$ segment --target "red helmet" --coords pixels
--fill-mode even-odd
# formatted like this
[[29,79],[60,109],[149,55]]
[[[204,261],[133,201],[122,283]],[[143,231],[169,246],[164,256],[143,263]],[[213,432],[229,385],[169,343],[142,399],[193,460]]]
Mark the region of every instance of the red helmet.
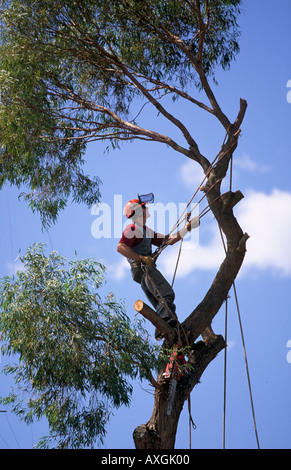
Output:
[[143,207],[147,203],[143,202],[142,203],[137,199],[130,199],[126,204],[124,208],[124,212],[127,218],[130,218],[137,214],[136,213],[137,209]]

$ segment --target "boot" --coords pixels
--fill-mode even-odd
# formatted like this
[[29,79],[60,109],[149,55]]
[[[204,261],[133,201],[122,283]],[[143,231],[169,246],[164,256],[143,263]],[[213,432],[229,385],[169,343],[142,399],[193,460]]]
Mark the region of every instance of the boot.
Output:
[[[177,325],[177,321],[176,319],[172,317],[167,317],[169,318],[163,319],[173,328],[175,328]],[[163,335],[156,327],[155,332],[155,339],[158,341],[162,340],[163,336]]]

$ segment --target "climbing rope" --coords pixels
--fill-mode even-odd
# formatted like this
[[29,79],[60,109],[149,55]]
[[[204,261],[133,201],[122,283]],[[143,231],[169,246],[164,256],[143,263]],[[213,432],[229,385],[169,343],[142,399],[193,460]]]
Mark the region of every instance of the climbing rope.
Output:
[[[254,429],[257,446],[258,449],[260,449],[260,445],[255,414],[254,402],[250,377],[249,367],[247,354],[243,328],[241,315],[239,305],[235,282],[234,281],[232,286],[234,291],[235,300],[241,336],[246,370],[249,393],[252,415]],[[228,328],[227,324],[228,322],[228,295],[225,301],[225,344],[226,342],[224,361],[224,374],[223,409],[223,449],[225,449],[226,441],[226,410],[227,396],[226,392],[227,378],[227,350]],[[180,259],[183,239],[182,238],[172,284],[173,284],[177,270],[177,265]],[[231,157],[230,164],[230,182],[229,186],[231,192],[232,190],[232,176],[233,160]],[[226,245],[223,236],[222,230],[219,225],[219,229],[223,246],[226,255],[227,252]],[[211,209],[209,204],[200,214],[204,215]]]
[[248,383],[249,392],[251,405],[253,421],[254,428],[256,439],[258,449],[260,449],[260,446],[258,434],[256,421],[252,390],[249,371],[248,361],[245,342],[243,329],[240,311],[239,307],[235,283],[233,283],[233,287],[235,298],[237,309],[238,317],[240,328],[244,354],[245,364]]
[[[176,223],[169,233],[167,237],[167,238],[158,249],[154,252],[153,256],[152,256],[154,260],[171,244],[171,235],[176,228],[178,228],[181,223],[179,220],[181,217],[185,212],[191,202],[192,198],[191,199]],[[192,213],[196,208],[213,188],[217,184],[222,180],[220,179],[216,181],[202,197],[195,205],[194,207],[189,210],[191,211],[187,213],[188,219]],[[210,203],[197,215],[197,219],[199,220],[211,210],[211,205],[219,199],[223,195],[220,195],[216,198]],[[182,241],[184,239],[181,239],[181,243]]]
[[[259,439],[258,434],[255,413],[252,390],[249,371],[248,361],[242,323],[235,283],[235,280],[232,285],[233,287],[236,305],[239,323],[244,355],[247,378],[248,384],[251,407],[254,427],[255,435],[258,449],[260,449]],[[228,295],[225,301],[225,340],[226,348],[225,346],[224,367],[224,377],[223,410],[223,449],[225,449],[225,436],[226,432],[225,428],[226,422],[226,389],[227,353],[227,332],[228,310]],[[233,160],[231,156],[230,165],[230,180],[229,184],[230,192],[232,189],[232,172]],[[227,250],[222,231],[221,227],[218,225],[221,238],[225,254],[227,253]]]
[[[211,171],[216,167],[218,163],[221,163],[221,161],[232,149],[235,145],[237,141],[234,141],[231,147],[221,154],[218,152],[207,171],[202,181],[197,188],[194,193],[191,197],[185,208],[179,217],[177,221],[169,233],[169,236],[178,228],[182,220],[185,213],[198,192],[198,191],[202,189],[205,181],[208,177]],[[199,201],[195,205],[190,211],[190,215],[213,188],[216,184],[223,180],[219,179],[213,184]],[[202,211],[204,216],[210,209],[210,205],[214,203],[216,199],[211,203]],[[222,146],[223,147],[226,141],[228,135],[228,131],[227,129]],[[240,134],[240,129],[236,132],[235,136]],[[231,160],[231,179],[232,177],[232,158]],[[219,161],[216,160],[219,158]],[[200,213],[199,215],[198,217],[200,217]]]
[[[202,189],[205,181],[208,177],[210,173],[223,158],[229,153],[236,143],[235,140],[231,147],[221,154],[218,151],[218,153],[210,165],[202,181],[197,188],[186,205],[185,209],[182,212],[174,225],[170,231],[168,237],[156,251],[153,255],[153,259],[156,259],[161,253],[171,242],[170,237],[173,232],[177,229],[182,222],[185,214],[196,195],[197,195],[198,191]],[[188,213],[190,215],[215,186],[223,180],[218,178],[212,185]],[[200,212],[197,217],[200,219],[205,215],[211,210],[211,205],[219,199],[222,195],[219,195]],[[228,134],[228,130],[227,130],[222,146],[223,147],[225,143]],[[232,177],[232,158],[231,160],[231,179]],[[235,135],[239,135],[240,131],[239,129]],[[217,161],[218,157],[220,159]]]
[[[260,449],[254,406],[252,390],[249,371],[248,361],[241,317],[235,283],[233,281],[233,287],[235,298],[238,316],[243,347],[248,384],[251,406],[256,440],[258,449]],[[170,237],[174,230],[178,228],[182,221],[182,218],[196,195],[201,188],[205,180],[208,176],[211,170],[215,167],[215,163],[220,153],[218,153],[207,172],[203,180],[194,193],[180,216],[170,232],[166,241],[156,251],[153,256],[155,260],[161,253],[171,242]],[[225,301],[225,344],[226,342],[224,361],[224,371],[223,416],[223,449],[225,449],[225,443],[226,403],[227,363],[227,341],[228,301],[228,295]],[[207,195],[221,180],[221,178],[215,182],[195,205],[186,215],[185,220],[186,218],[185,224],[189,219],[191,214]],[[183,238],[182,237],[180,244],[173,276],[172,287],[173,287],[181,255],[183,242]],[[190,393],[188,399],[189,423],[189,447],[191,450],[191,423],[193,426],[193,422],[191,414],[191,408]],[[221,195],[219,195],[200,212],[198,216],[199,220],[211,210],[211,205],[221,197]],[[232,191],[232,169],[233,161],[231,156],[230,163],[230,191]],[[225,253],[226,255],[227,251],[221,227],[219,226],[220,233]],[[164,304],[172,316],[176,318],[165,302]],[[178,328],[178,333],[179,341],[180,343],[180,328]],[[148,279],[151,279],[147,268],[147,275]],[[219,161],[226,155],[226,151],[221,157]],[[182,328],[182,325],[178,322],[178,326]],[[224,145],[228,132],[226,135],[223,144]],[[156,290],[160,297],[160,295],[155,285]],[[186,341],[188,341],[187,336],[185,334]]]
[[[238,317],[243,348],[245,364],[247,377],[250,400],[251,406],[254,429],[258,450],[260,447],[256,421],[254,405],[252,389],[250,377],[248,361],[246,347],[242,322],[235,283],[234,281],[232,286],[234,291],[235,300]],[[226,413],[226,378],[227,356],[227,302],[226,298],[225,319],[225,341],[226,345],[225,349],[224,368],[224,388],[223,419],[223,449],[225,449],[225,435]],[[223,237],[221,228],[219,226],[220,233],[222,240],[225,252],[226,254],[226,248],[225,243]]]
[[226,420],[226,383],[227,373],[226,375],[227,369],[227,342],[228,338],[227,337],[228,333],[227,329],[228,317],[228,298],[226,298],[225,305],[225,326],[224,337],[225,341],[224,356],[224,383],[223,404],[223,449],[225,449],[225,432],[226,426],[225,428]]

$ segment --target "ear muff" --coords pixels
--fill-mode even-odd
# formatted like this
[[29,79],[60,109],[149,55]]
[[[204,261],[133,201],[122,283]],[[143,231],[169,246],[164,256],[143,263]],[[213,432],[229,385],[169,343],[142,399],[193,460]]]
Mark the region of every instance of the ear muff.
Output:
[[142,207],[145,206],[146,203],[145,202],[141,202],[137,199],[133,199],[129,201],[128,201],[125,206],[124,208],[124,212],[127,218],[129,218],[138,217],[142,215]]

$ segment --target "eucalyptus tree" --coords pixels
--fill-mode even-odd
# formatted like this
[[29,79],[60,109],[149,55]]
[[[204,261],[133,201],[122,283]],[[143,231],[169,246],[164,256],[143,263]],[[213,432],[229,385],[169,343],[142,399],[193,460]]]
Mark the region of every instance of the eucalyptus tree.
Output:
[[49,435],[40,439],[38,447],[78,448],[95,446],[96,442],[102,442],[112,410],[122,405],[129,405],[132,392],[132,380],[138,378],[155,382],[151,371],[157,368],[161,360],[158,348],[150,343],[149,338],[142,321],[138,320],[133,324],[125,312],[124,305],[110,293],[105,294],[104,285],[105,267],[92,259],[81,260],[65,258],[54,251],[46,256],[43,244],[34,244],[20,257],[24,269],[11,279],[7,276],[0,282],[0,325],[2,344],[2,351],[5,356],[20,357],[16,363],[8,362],[2,370],[13,377],[16,386],[7,397],[1,399],[2,403],[11,407],[12,411],[28,424],[45,416],[49,425]]
[[[212,211],[226,239],[226,255],[206,295],[182,324],[185,334],[181,346],[187,346],[190,366],[187,387],[178,385],[174,409],[169,417],[166,412],[168,384],[164,384],[161,370],[157,378],[154,411],[149,421],[135,430],[134,437],[136,448],[173,448],[177,426],[183,404],[209,363],[225,345],[223,338],[210,333],[208,327],[224,301],[244,259],[247,236],[243,231],[233,213],[233,209],[243,196],[240,191],[221,194],[221,184],[228,171],[232,156],[237,146],[241,126],[247,107],[246,101],[241,99],[233,122],[224,112],[213,91],[212,85],[217,67],[227,69],[238,52],[239,29],[237,20],[240,13],[241,0],[121,0],[117,2],[107,2],[100,0],[45,1],[8,0],[1,2],[1,48],[2,68],[0,78],[1,97],[0,122],[1,139],[0,184],[8,181],[19,186],[24,183],[30,188],[25,196],[34,210],[39,211],[44,224],[53,223],[69,198],[90,205],[100,199],[98,178],[92,179],[83,173],[82,165],[86,158],[86,147],[93,141],[106,141],[114,148],[123,141],[159,142],[186,156],[203,169],[206,178],[203,188]],[[213,157],[203,155],[190,123],[174,114],[169,109],[168,96],[174,99],[180,98],[218,122],[225,135],[224,141],[219,143],[215,165],[211,164]],[[161,117],[173,127],[173,135],[161,132],[156,121],[150,129],[143,124],[143,111],[145,104],[156,109]],[[166,347],[173,345],[177,339],[170,333]],[[203,345],[195,342],[202,333],[204,340]]]

